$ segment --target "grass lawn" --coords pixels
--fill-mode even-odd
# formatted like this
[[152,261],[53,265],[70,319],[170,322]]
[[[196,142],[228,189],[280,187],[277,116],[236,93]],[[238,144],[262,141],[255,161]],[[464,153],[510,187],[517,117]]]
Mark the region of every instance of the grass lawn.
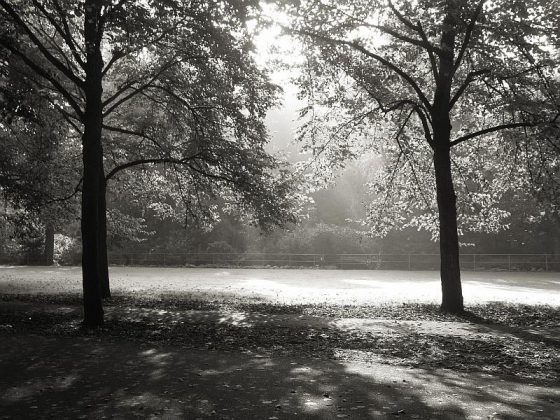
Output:
[[[515,301],[489,302],[483,299],[468,305],[466,313],[460,317],[440,313],[437,305],[429,300],[384,299],[374,300],[374,281],[383,289],[378,272],[367,278],[367,272],[335,272],[334,278],[326,279],[313,270],[302,287],[319,291],[299,299],[281,294],[294,284],[284,272],[301,275],[298,270],[282,270],[275,281],[275,270],[244,270],[227,275],[225,270],[193,270],[193,278],[188,278],[190,270],[178,269],[167,284],[170,271],[162,271],[162,278],[155,278],[156,268],[145,274],[150,281],[139,281],[137,268],[128,272],[129,286],[125,268],[112,273],[117,277],[114,296],[106,301],[106,327],[96,332],[82,330],[79,290],[75,288],[72,270],[52,269],[23,270],[19,288],[8,287],[17,283],[17,269],[0,269],[0,404],[0,418],[98,418],[115,416],[122,418],[382,418],[560,418],[560,305],[556,304],[558,286],[555,277],[544,276],[540,285],[531,274],[525,284],[515,275],[512,289],[531,289],[539,299],[547,294],[551,304],[522,304]],[[352,301],[352,295],[367,286],[370,296]],[[434,279],[424,272],[418,281],[427,285]],[[57,286],[35,290],[49,279]],[[487,283],[477,286],[479,291],[493,288],[487,277]],[[257,287],[256,279],[266,286],[264,292]],[[64,278],[69,279],[67,288],[62,287]],[[496,278],[508,278],[497,272]]]

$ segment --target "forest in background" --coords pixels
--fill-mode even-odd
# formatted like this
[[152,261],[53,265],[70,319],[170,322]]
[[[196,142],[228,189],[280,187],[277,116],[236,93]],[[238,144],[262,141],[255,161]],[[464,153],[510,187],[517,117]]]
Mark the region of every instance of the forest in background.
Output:
[[[392,231],[386,237],[375,237],[356,221],[364,217],[368,195],[363,166],[354,164],[347,167],[331,186],[311,194],[312,199],[299,223],[266,231],[245,223],[239,215],[220,213],[218,222],[202,225],[199,220],[183,220],[175,212],[162,212],[163,203],[142,202],[118,193],[110,194],[108,202],[108,249],[110,253],[256,253],[327,254],[358,254],[363,253],[404,254],[408,253],[433,254],[438,252],[438,245],[426,231],[410,228]],[[0,254],[26,256],[43,263],[39,257],[52,250],[55,263],[63,265],[79,264],[81,256],[79,218],[75,207],[69,206],[62,220],[45,223],[33,212],[18,211],[4,200],[0,213],[2,228],[0,232]],[[525,202],[514,198],[501,204],[511,214],[507,219],[508,227],[496,233],[467,233],[461,237],[461,253],[548,254],[560,254],[560,223],[545,214],[534,216],[535,198],[527,194]]]

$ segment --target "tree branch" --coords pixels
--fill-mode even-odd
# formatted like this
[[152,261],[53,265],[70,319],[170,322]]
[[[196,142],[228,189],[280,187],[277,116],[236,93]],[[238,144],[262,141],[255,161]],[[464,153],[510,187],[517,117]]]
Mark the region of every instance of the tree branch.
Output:
[[428,119],[428,117],[424,114],[424,110],[418,105],[416,104],[413,108],[413,109],[418,116],[421,121],[423,128],[425,138],[427,142],[432,149],[434,149],[434,146],[432,136],[430,129],[430,125]]
[[430,46],[433,48],[425,48],[428,54],[434,79],[434,80],[438,80],[438,66],[437,61],[433,52],[438,50],[433,46],[431,45],[423,28],[422,27],[419,21],[417,25],[418,27],[418,31],[421,37],[425,44]]
[[290,30],[294,32],[313,38],[319,39],[328,43],[347,46],[377,61],[392,70],[404,79],[412,88],[416,93],[421,101],[429,111],[432,107],[426,96],[412,77],[403,70],[385,58],[371,51],[354,41],[350,41],[333,38],[304,30]]
[[83,180],[81,177],[73,192],[70,194],[66,196],[58,198],[55,198],[45,201],[46,206],[47,205],[52,204],[56,202],[59,202],[66,201],[72,198],[78,194],[81,190],[81,187]]
[[148,140],[157,146],[160,150],[165,151],[166,149],[162,147],[158,141],[154,138],[144,133],[131,130],[119,127],[110,126],[106,124],[103,124],[102,127],[105,130],[115,132],[122,134],[129,135],[137,137]]
[[177,64],[181,61],[174,60],[174,61],[169,62],[162,66],[157,73],[152,76],[148,82],[137,88],[133,88],[129,83],[124,87],[120,89],[114,94],[109,98],[102,103],[104,108],[112,102],[114,101],[127,90],[132,89],[134,90],[127,95],[118,100],[108,109],[103,113],[103,117],[105,117],[115,110],[116,108],[151,86],[164,72],[176,64]]
[[396,8],[393,4],[391,0],[388,0],[388,3],[389,7],[398,19],[402,23],[409,28],[413,30],[418,32],[419,29],[418,26],[414,25],[413,22],[408,19],[401,13]]
[[122,164],[115,167],[106,175],[105,179],[108,181],[112,178],[119,172],[125,169],[136,166],[146,164],[153,164],[166,163],[191,166],[187,163],[196,158],[199,154],[195,154],[188,157],[182,159],[168,158],[160,158],[144,159],[140,159]]
[[71,93],[53,76],[46,71],[40,66],[27,57],[26,55],[0,38],[0,45],[2,45],[11,52],[21,58],[25,64],[41,77],[50,82],[56,89],[68,102],[81,120],[83,117],[83,112]]
[[115,51],[112,55],[111,59],[109,61],[105,67],[102,71],[102,77],[105,76],[105,75],[116,62],[117,61],[121,58],[122,58],[127,55],[124,52],[120,51]]
[[77,76],[57,58],[53,56],[19,15],[6,0],[0,0],[0,5],[11,17],[16,24],[23,29],[33,43],[47,60],[56,68],[70,80],[75,83],[78,87],[82,88],[85,82]]
[[479,76],[490,73],[490,70],[486,69],[481,69],[483,70],[473,71],[468,73],[463,84],[459,88],[453,97],[450,101],[449,106],[451,110],[455,104],[460,98],[469,85]]
[[419,32],[422,38],[421,40],[415,39],[402,34],[392,29],[385,26],[379,25],[373,25],[369,25],[370,26],[397,39],[422,48],[428,51],[429,55],[432,56],[434,52],[438,54],[442,51],[438,48],[430,43],[425,35],[422,36],[423,31],[419,30]]
[[483,5],[486,0],[480,0],[477,6],[469,24],[465,33],[465,37],[464,38],[458,55],[453,67],[453,71],[456,72],[460,65],[469,43],[477,20],[482,10]]
[[64,40],[66,44],[69,48],[74,58],[79,65],[85,70],[85,64],[78,52],[75,46],[75,43],[72,38],[70,30],[64,17],[64,13],[59,4],[55,0],[53,3],[63,20],[64,29],[60,26],[56,20],[51,16],[45,8],[40,2],[36,0],[32,0],[32,2],[41,12],[60,35]]
[[468,134],[450,142],[450,148],[456,145],[464,142],[472,138],[499,131],[508,129],[524,127],[533,127],[537,125],[536,123],[522,122],[517,123],[513,123],[505,124],[489,128],[484,129],[479,131]]

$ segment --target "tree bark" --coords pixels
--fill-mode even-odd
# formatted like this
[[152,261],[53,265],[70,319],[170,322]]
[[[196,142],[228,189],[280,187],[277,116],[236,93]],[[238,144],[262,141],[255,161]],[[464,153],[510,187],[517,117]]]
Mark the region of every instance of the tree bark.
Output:
[[464,311],[460,271],[459,246],[457,224],[456,195],[454,189],[452,177],[450,152],[450,148],[439,148],[434,151],[434,163],[439,222],[440,256],[440,272],[442,292],[442,300],[441,309],[446,312],[459,313]]
[[103,167],[101,173],[100,185],[99,208],[99,220],[100,224],[99,229],[99,248],[98,261],[102,295],[103,298],[110,298],[111,296],[108,267],[107,246],[107,228],[106,205],[106,182]]
[[52,223],[47,223],[45,229],[45,237],[44,252],[43,256],[45,265],[49,266],[53,265],[54,261],[54,227]]
[[455,71],[454,66],[454,51],[458,10],[457,3],[452,0],[447,0],[446,13],[442,26],[440,63],[437,80],[432,113],[433,145],[434,155],[433,159],[436,183],[436,189],[439,223],[440,255],[440,271],[442,291],[442,300],[441,309],[446,312],[459,313],[464,310],[460,272],[456,200],[451,168],[450,144],[451,136],[450,103],[452,83]]
[[98,28],[99,18],[98,12],[101,6],[99,1],[91,0],[85,3],[84,35],[87,59],[86,63],[84,91],[86,103],[83,118],[84,130],[82,138],[83,154],[82,218],[81,219],[84,319],[83,323],[85,327],[94,328],[103,325],[104,315],[102,305],[102,292],[99,267],[100,231],[101,227],[99,214],[101,189],[101,181],[103,162],[103,154],[101,142],[102,126],[102,74],[103,62],[100,49]]

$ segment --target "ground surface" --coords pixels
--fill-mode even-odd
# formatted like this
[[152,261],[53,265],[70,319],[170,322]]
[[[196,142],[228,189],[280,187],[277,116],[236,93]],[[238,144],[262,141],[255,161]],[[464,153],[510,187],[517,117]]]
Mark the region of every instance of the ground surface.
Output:
[[[289,304],[326,302],[336,304],[377,304],[385,302],[440,302],[441,290],[438,271],[341,270],[289,269],[234,269],[127,267],[111,267],[112,289],[118,293],[150,295],[176,293],[200,294],[265,299],[269,301]],[[560,306],[560,273],[544,272],[527,273],[515,272],[464,272],[463,277],[463,292],[466,305],[494,301]],[[81,293],[81,272],[79,267],[15,267],[0,266],[0,293]]]
[[[106,327],[98,332],[80,330],[79,270],[72,268],[0,268],[0,418],[208,418],[241,419],[326,418],[560,419],[560,331],[559,276],[554,274],[472,273],[464,285],[469,311],[460,317],[441,314],[433,301],[439,298],[431,283],[437,283],[437,273],[295,270],[150,269],[112,269],[114,297],[106,301]],[[410,287],[417,278],[421,295],[411,299]],[[547,305],[520,305],[522,301]]]

